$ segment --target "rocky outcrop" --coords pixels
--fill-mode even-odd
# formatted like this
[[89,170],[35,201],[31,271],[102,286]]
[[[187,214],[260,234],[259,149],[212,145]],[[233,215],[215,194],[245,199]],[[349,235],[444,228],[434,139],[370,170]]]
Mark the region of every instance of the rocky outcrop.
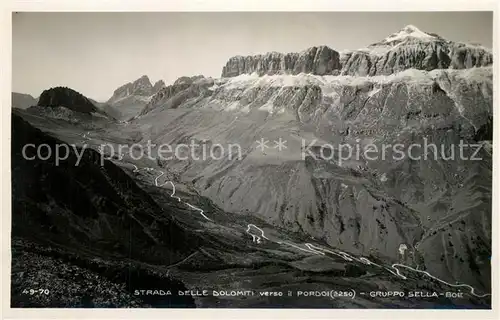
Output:
[[166,86],[163,80],[160,80],[156,82],[153,86],[152,90],[153,94],[158,92],[158,91],[162,89]]
[[50,89],[43,91],[40,97],[37,105],[47,107],[64,107],[77,112],[85,113],[89,113],[98,112],[98,110],[91,101],[80,93],[74,90],[67,87],[55,87]]
[[476,47],[463,44],[459,44],[436,41],[431,43],[423,43],[420,41],[410,40],[401,45],[386,50],[383,54],[375,53],[378,48],[371,46],[372,51],[368,50],[361,50],[343,53],[341,60],[342,68],[341,75],[364,76],[389,75],[409,69],[414,69],[430,71],[436,69],[445,69],[449,68],[458,69],[487,66],[492,64],[492,53],[481,47]]
[[205,78],[202,76],[195,76],[191,77],[182,77],[176,80],[173,85],[165,87],[155,94],[140,113],[139,116],[143,115],[160,106],[167,108],[176,108],[191,98],[197,98],[201,99],[209,92],[208,88],[214,84],[214,80],[210,78]]
[[364,76],[387,75],[410,69],[429,70],[448,68],[451,60],[448,55],[446,49],[442,43],[434,43],[430,44],[417,41],[408,44],[389,49],[383,55],[375,54],[371,51],[355,51],[345,53],[342,57],[342,68],[341,75]]
[[115,90],[112,97],[107,102],[108,108],[115,110],[115,117],[122,120],[127,120],[137,115],[145,106],[155,94],[165,88],[165,84],[163,80],[159,80],[153,85],[152,85],[148,76],[144,75],[133,82],[128,83]]
[[144,75],[133,82],[128,83],[120,87],[115,90],[112,96],[108,101],[109,104],[112,104],[120,100],[132,95],[141,96],[145,96],[145,97],[149,96],[153,94],[153,87],[149,79],[146,75]]
[[491,51],[481,46],[476,45],[472,45],[461,43],[455,43],[450,49],[449,55],[451,60],[450,67],[456,69],[461,69],[477,67],[493,65],[493,55]]
[[222,77],[231,77],[243,74],[247,74],[256,73],[260,75],[288,74],[311,73],[311,74],[324,75],[334,74],[340,68],[339,59],[339,54],[334,50],[326,46],[320,46],[311,48],[299,53],[289,53],[285,54],[281,53],[273,52],[262,55],[250,56],[245,57],[241,56],[232,57],[227,63],[222,72]]

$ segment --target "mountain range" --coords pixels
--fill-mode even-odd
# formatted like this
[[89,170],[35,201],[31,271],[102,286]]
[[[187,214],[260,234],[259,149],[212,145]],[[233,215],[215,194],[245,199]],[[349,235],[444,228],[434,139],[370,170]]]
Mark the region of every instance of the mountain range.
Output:
[[275,52],[253,56],[236,56],[231,58],[223,68],[222,77],[231,77],[243,74],[257,73],[258,75],[289,74],[307,73],[317,75],[340,75],[365,76],[388,75],[409,69],[413,69],[430,71],[436,69],[461,69],[491,65],[493,58],[492,51],[478,45],[472,45],[448,41],[437,35],[423,32],[414,26],[408,25],[398,32],[391,35],[381,41],[370,45],[366,48],[351,51],[349,50],[338,52],[326,46],[312,47],[301,52],[284,54]]

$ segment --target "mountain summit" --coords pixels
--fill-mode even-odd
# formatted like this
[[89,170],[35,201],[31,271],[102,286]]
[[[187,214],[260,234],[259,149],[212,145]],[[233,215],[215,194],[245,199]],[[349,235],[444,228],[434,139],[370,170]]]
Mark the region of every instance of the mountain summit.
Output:
[[158,80],[160,81],[157,81],[154,85],[152,89],[153,91],[153,93],[157,93],[160,90],[166,86],[164,81],[162,80]]
[[153,86],[148,76],[144,75],[134,81],[121,86],[115,90],[111,98],[107,101],[107,105],[121,113],[121,118],[128,119],[134,116],[143,109],[146,104],[150,101],[151,97],[165,87],[165,83],[161,80],[157,81]]
[[121,86],[115,90],[112,96],[108,101],[109,104],[113,104],[117,102],[130,96],[142,96],[147,97],[153,94],[152,90],[153,86],[148,76],[144,75],[134,81]]
[[381,41],[370,45],[366,48],[350,51],[345,51],[341,56],[341,63],[342,67],[341,75],[364,76],[387,75],[410,69],[415,69],[428,71],[438,69],[464,69],[487,66],[493,64],[493,55],[491,51],[481,46],[451,41],[447,40],[436,34],[423,31],[413,25],[407,25],[399,31],[390,35]]
[[422,41],[429,40],[438,40],[436,39],[443,40],[439,36],[427,33],[422,31],[413,25],[407,25],[402,29],[398,32],[392,34],[383,40],[382,43],[390,43],[401,42],[407,39],[417,39]]

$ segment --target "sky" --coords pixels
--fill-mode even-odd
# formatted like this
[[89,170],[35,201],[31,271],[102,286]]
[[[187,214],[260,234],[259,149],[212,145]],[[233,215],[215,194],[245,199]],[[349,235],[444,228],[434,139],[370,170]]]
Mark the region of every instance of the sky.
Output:
[[180,77],[198,75],[220,77],[222,68],[230,57],[237,55],[253,55],[272,51],[283,52],[298,52],[312,46],[326,45],[338,51],[363,48],[384,38],[410,24],[423,31],[435,33],[449,40],[476,43],[492,48],[493,12],[288,12],[251,13],[247,12],[164,13],[24,12],[13,14],[12,39],[12,91],[31,94],[36,99],[43,90],[56,86],[67,86],[95,100],[106,101],[119,86],[147,75],[153,83],[161,79],[168,85]]

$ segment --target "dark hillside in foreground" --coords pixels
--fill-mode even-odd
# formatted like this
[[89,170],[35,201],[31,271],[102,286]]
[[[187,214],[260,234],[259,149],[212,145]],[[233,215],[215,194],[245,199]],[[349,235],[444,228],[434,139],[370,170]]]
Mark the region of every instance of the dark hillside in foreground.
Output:
[[[183,285],[163,276],[149,274],[140,267],[138,262],[167,265],[181,260],[193,252],[197,246],[196,236],[190,236],[170,219],[170,215],[157,205],[126,173],[109,161],[100,166],[100,156],[95,150],[86,149],[81,161],[76,167],[77,156],[71,151],[70,157],[56,166],[52,158],[48,160],[26,160],[21,152],[23,146],[31,143],[35,145],[48,144],[54,151],[56,144],[63,143],[34,128],[14,113],[12,119],[12,246],[13,250],[12,283],[12,306],[79,307],[92,302],[98,306],[112,307],[133,305],[137,299],[130,294],[133,290],[147,285],[183,289]],[[24,288],[42,287],[51,289],[52,294],[29,299],[21,293]],[[192,298],[169,297],[158,303],[170,306],[192,306]],[[27,157],[37,156],[35,149],[27,148]]]

